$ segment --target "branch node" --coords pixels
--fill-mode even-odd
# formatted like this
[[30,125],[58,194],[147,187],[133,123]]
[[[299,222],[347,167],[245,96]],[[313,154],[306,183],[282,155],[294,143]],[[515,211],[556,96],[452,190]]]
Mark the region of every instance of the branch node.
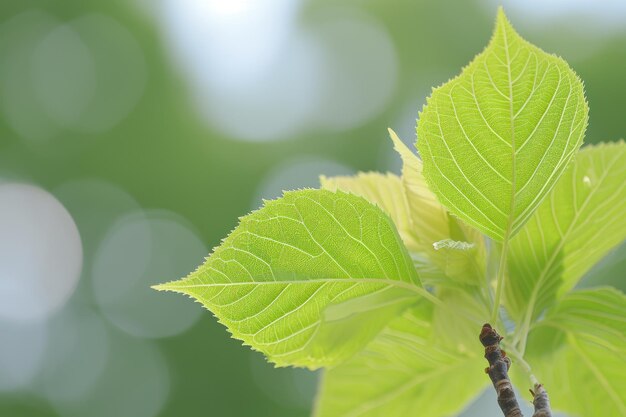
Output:
[[[479,338],[485,349],[485,357],[488,361],[490,366],[485,369],[491,380],[496,391],[498,397],[497,401],[505,417],[523,417],[510,380],[508,376],[508,371],[511,365],[511,361],[504,351],[500,349],[499,345],[503,337],[499,335],[495,329],[487,322],[482,327]],[[540,415],[536,417],[547,417]]]
[[534,387],[534,392],[531,388],[530,392],[531,392],[533,396],[533,403],[535,410],[533,417],[552,417],[548,396],[542,384],[537,383]]
[[510,368],[512,363],[510,358],[503,355],[503,356],[502,360],[503,359],[507,366],[507,372]]

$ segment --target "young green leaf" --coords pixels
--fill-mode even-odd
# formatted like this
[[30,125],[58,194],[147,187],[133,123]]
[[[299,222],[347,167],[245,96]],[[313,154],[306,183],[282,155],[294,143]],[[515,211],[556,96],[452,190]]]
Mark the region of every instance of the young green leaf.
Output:
[[[451,216],[428,187],[424,177],[422,161],[401,141],[394,131],[390,129],[389,132],[395,148],[403,160],[402,179],[409,209],[409,215],[417,244],[414,250],[421,253],[441,271],[443,275],[466,284],[482,285],[485,281],[484,276],[484,269],[486,254],[486,250],[483,237],[476,229],[469,227],[457,218]],[[448,247],[443,247],[440,243],[449,240],[465,243],[472,248],[468,251],[461,251]]]
[[264,354],[279,366],[291,365],[315,368],[340,362],[357,352],[391,320],[422,296],[434,298],[422,288],[411,260],[392,222],[385,213],[362,198],[341,192],[334,193],[326,190],[302,190],[287,193],[280,199],[266,202],[263,208],[242,218],[239,225],[195,272],[182,280],[161,285],[157,289],[174,291],[190,295],[212,311],[234,336]]
[[384,174],[372,172],[373,173],[360,173],[355,176],[320,177],[321,188],[333,191],[339,190],[360,196],[372,203],[377,205],[391,217],[407,249],[413,252],[420,251],[419,241],[412,223],[401,177],[390,173]]
[[574,161],[531,219],[517,236],[510,242],[509,259],[509,280],[505,288],[505,304],[512,317],[529,325],[542,311],[554,301],[558,291],[562,294],[574,287],[582,276],[597,262],[626,238],[626,144],[621,142],[585,147],[579,152]]
[[433,91],[419,117],[417,146],[424,163],[424,174],[432,190],[449,210],[493,239],[503,241],[516,234],[525,223],[556,182],[581,144],[586,126],[588,110],[582,83],[577,76],[561,58],[546,53],[518,36],[500,9],[494,34],[487,48],[472,61],[458,76]]
[[434,263],[432,259],[424,254],[425,248],[423,240],[420,236],[421,230],[413,223],[411,213],[406,198],[403,180],[395,174],[365,173],[360,173],[355,176],[320,177],[320,186],[331,191],[339,190],[360,196],[372,203],[377,205],[391,217],[406,247],[409,251],[422,281],[427,284],[442,280],[441,271]]
[[489,312],[488,295],[470,287],[471,288],[442,288],[437,291],[437,297],[442,303],[433,308],[432,324],[433,330],[438,336],[440,342],[451,348],[455,348],[462,352],[468,352],[475,351],[476,346],[476,328],[481,329]]
[[[548,387],[553,407],[573,415],[590,416],[626,416],[626,379],[623,372],[626,366],[626,295],[610,287],[589,290],[576,291],[567,295],[560,304],[546,314],[546,318],[531,334],[529,340],[529,358],[532,362],[536,375]],[[546,342],[546,337],[553,341],[555,332],[560,335],[561,343],[557,346]]]
[[626,349],[626,296],[620,291],[611,287],[604,287],[591,289],[573,291],[564,296],[556,306],[547,313],[545,318],[540,322],[542,326],[548,326],[581,335],[596,341],[603,345]]
[[455,415],[490,382],[481,371],[484,367],[484,360],[478,352],[462,353],[450,346],[438,343],[431,325],[432,306],[423,304],[412,308],[392,322],[365,349],[343,364],[325,371],[314,413],[314,417],[343,417],[422,416],[437,417]]

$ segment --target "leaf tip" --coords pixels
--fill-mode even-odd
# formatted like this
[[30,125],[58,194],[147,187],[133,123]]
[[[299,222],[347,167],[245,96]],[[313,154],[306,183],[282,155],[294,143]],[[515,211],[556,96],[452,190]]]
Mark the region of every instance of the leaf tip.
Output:
[[507,21],[507,18],[504,9],[503,5],[499,5],[497,9],[497,20],[500,21],[503,19],[505,20],[503,21]]
[[391,139],[396,150],[399,151],[400,149],[404,144],[397,134],[393,129],[389,128],[388,127],[388,132]]
[[177,285],[181,282],[178,280],[176,281],[172,281],[154,285],[150,286],[150,288],[156,291],[162,292],[169,291],[177,292],[181,292]]
[[501,4],[498,8],[496,18],[496,24],[497,26],[501,25],[505,25],[509,27],[511,26],[510,20],[508,18],[505,13],[504,8]]
[[409,148],[399,137],[390,127],[388,130],[394,148],[402,158],[403,163],[406,163],[407,158],[415,157],[417,160],[417,157]]
[[168,283],[161,283],[163,284],[159,284],[150,286],[151,289],[161,292],[162,291],[169,291],[170,289]]
[[492,40],[500,34],[508,34],[510,37],[511,33],[514,37],[520,37],[520,36],[515,29],[511,23],[504,10],[503,6],[499,6],[496,17],[496,22],[495,26],[494,33]]
[[327,189],[331,187],[332,185],[332,180],[328,177],[327,176],[322,174],[323,175],[319,175],[318,180],[320,184],[320,188],[325,189]]

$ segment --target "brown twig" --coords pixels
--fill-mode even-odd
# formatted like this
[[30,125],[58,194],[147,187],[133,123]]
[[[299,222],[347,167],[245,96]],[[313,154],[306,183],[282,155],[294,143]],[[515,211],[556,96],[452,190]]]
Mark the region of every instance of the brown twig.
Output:
[[[506,352],[500,349],[500,341],[503,339],[489,323],[483,325],[479,338],[485,349],[485,357],[489,363],[489,367],[484,370],[489,376],[493,384],[497,394],[497,401],[505,417],[523,417],[513,389],[512,384],[508,376],[508,370],[511,364],[510,359],[506,356]],[[541,394],[537,395],[533,394],[536,401],[542,402]],[[534,417],[545,417],[551,414],[539,414],[536,412]],[[542,390],[541,386],[535,390]],[[535,405],[537,411],[537,403]]]
[[541,384],[535,384],[534,390],[529,390],[533,396],[533,403],[535,410],[533,417],[553,417],[550,409],[550,405],[547,393]]

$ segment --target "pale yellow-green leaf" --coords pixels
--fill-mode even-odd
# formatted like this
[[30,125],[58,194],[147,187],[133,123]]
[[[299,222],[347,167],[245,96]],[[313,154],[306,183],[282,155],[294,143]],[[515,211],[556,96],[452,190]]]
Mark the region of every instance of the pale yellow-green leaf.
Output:
[[488,294],[477,288],[469,287],[467,288],[442,288],[437,292],[437,296],[441,301],[440,305],[434,306],[432,324],[438,340],[443,344],[451,348],[456,348],[461,352],[482,351],[478,336],[483,324],[489,319],[489,309]]
[[345,363],[324,372],[314,412],[314,417],[369,417],[414,416],[442,417],[455,415],[490,383],[483,370],[486,363],[479,348],[461,352],[456,348],[438,342],[431,324],[432,305],[421,305],[410,309],[402,316],[390,323],[367,347]]
[[[426,259],[432,262],[446,276],[462,282],[481,286],[484,282],[486,251],[484,239],[480,232],[452,216],[448,212],[439,202],[436,197],[428,187],[424,177],[422,161],[414,153],[410,151],[393,130],[388,129],[396,151],[400,154],[403,163],[402,174],[402,180],[409,209],[409,213],[417,244],[416,251],[423,253]],[[463,242],[473,246],[467,251],[460,251],[451,247],[444,247],[436,248],[436,244],[448,240]]]
[[626,350],[626,296],[620,291],[611,287],[598,288],[572,291],[563,297],[558,304],[553,307],[539,323],[540,326],[548,326],[588,338],[598,344],[606,346],[611,349],[621,349]]
[[547,313],[546,318],[530,335],[528,360],[531,364],[536,375],[545,386],[550,396],[552,408],[579,417],[626,416],[626,379],[623,374],[626,367],[626,295],[610,287],[572,292],[564,297],[562,303]]
[[498,14],[495,31],[489,45],[458,76],[433,91],[419,117],[417,146],[424,163],[424,175],[431,189],[449,210],[493,239],[503,241],[516,234],[526,222],[556,182],[581,144],[587,122],[587,109],[582,82],[562,58],[546,53],[519,37],[501,10]]

